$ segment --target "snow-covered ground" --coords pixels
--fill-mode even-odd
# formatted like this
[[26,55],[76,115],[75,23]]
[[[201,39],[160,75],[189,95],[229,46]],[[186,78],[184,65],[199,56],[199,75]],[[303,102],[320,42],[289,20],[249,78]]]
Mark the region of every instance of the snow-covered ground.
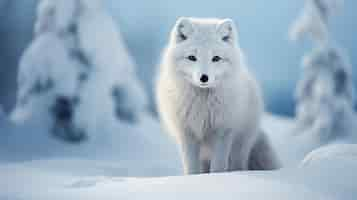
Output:
[[37,199],[175,199],[257,199],[341,199],[345,200],[354,199],[357,194],[357,175],[355,171],[357,167],[357,145],[349,145],[335,144],[323,147],[313,152],[302,163],[298,154],[294,154],[300,144],[293,142],[289,132],[294,125],[293,120],[266,115],[263,123],[265,131],[270,135],[274,145],[285,164],[290,165],[278,171],[264,172],[242,172],[189,176],[182,176],[180,159],[174,144],[162,131],[158,122],[149,116],[145,117],[138,126],[125,125],[118,135],[105,135],[99,140],[90,140],[79,145],[73,145],[56,140],[44,133],[27,131],[32,129],[28,127],[15,127],[5,121],[1,127],[0,154],[0,199]]
[[[58,173],[51,171],[35,168],[28,164],[18,165],[8,165],[0,167],[1,171],[2,180],[0,184],[2,189],[7,191],[0,196],[3,199],[96,199],[191,199],[248,199],[252,200],[271,199],[277,200],[282,199],[310,200],[342,199],[347,200],[355,198],[357,188],[355,182],[357,176],[354,170],[357,166],[357,161],[346,160],[343,162],[337,159],[327,162],[318,162],[311,166],[299,168],[282,170],[275,172],[240,172],[232,173],[183,177],[139,178],[125,178],[111,175],[105,176],[79,176],[68,173]],[[334,171],[340,173],[330,173]]]
[[71,171],[86,175],[98,174],[98,168],[107,173],[120,176],[163,176],[180,174],[181,169],[181,165],[178,158],[178,154],[173,143],[166,134],[162,134],[161,128],[158,122],[150,116],[144,116],[138,124],[133,125],[123,123],[118,131],[104,132],[100,136],[93,139],[90,138],[86,141],[80,144],[72,144],[59,140],[44,130],[39,129],[37,124],[33,124],[26,126],[13,126],[12,124],[4,122],[0,130],[1,134],[0,145],[0,163],[19,163],[28,162],[38,168],[42,168],[55,169],[66,172]]

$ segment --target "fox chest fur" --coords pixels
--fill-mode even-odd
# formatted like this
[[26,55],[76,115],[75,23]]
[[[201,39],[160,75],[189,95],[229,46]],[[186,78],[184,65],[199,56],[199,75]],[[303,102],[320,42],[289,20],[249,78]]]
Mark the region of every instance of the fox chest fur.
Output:
[[256,120],[251,120],[250,114],[247,110],[251,102],[247,99],[247,95],[242,94],[229,87],[207,88],[199,88],[187,83],[174,84],[175,87],[170,87],[171,84],[162,84],[161,93],[161,104],[166,106],[163,118],[174,123],[176,134],[182,134],[183,132],[187,134],[193,134],[198,140],[202,140],[212,134],[223,134],[232,130],[239,134],[240,130],[236,129],[246,130],[250,125],[249,123]]

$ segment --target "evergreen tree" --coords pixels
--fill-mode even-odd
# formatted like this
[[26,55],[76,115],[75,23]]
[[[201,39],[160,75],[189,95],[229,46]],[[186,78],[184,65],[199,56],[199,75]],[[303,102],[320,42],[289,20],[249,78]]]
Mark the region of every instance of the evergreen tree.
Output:
[[308,35],[316,43],[313,51],[304,57],[302,77],[298,83],[296,94],[297,107],[296,109],[297,121],[296,134],[300,135],[303,134],[310,135],[317,142],[321,144],[326,143],[334,139],[343,137],[348,135],[351,131],[353,115],[353,107],[354,95],[352,79],[352,70],[346,55],[343,51],[331,45],[332,41],[328,29],[328,24],[329,20],[341,3],[341,1],[333,0],[308,0],[301,15],[294,24],[290,32],[293,39],[300,39],[304,36]]
[[117,132],[121,123],[135,123],[139,121],[142,114],[146,112],[148,102],[147,95],[137,77],[136,72],[136,66],[126,47],[116,24],[113,19],[107,12],[103,5],[101,0],[79,0],[80,13],[77,22],[77,33],[80,57],[84,58],[87,67],[82,73],[84,83],[80,93],[80,100],[77,120],[80,125],[94,134],[105,131],[113,131]]
[[76,36],[73,30],[76,22],[76,14],[77,10],[75,1],[71,0],[42,0],[39,4],[37,12],[37,20],[35,26],[35,38],[25,51],[20,62],[18,78],[18,91],[16,107],[11,116],[12,120],[17,123],[24,123],[34,121],[43,121],[43,126],[50,131],[56,136],[67,141],[76,142],[83,140],[86,133],[74,124],[74,117],[78,96],[78,78],[81,71],[82,65],[74,55],[76,47],[75,41]]
[[140,118],[141,114],[146,113],[147,97],[136,76],[135,65],[123,42],[114,20],[106,12],[101,0],[41,0],[38,9],[38,17],[35,26],[35,38],[24,54],[21,60],[18,80],[19,84],[19,90],[16,108],[11,117],[17,122],[29,119],[48,118],[52,119],[50,124],[51,130],[55,135],[65,140],[75,142],[83,140],[87,135],[92,136],[104,130],[111,131],[117,131],[117,125],[121,123],[136,123]]

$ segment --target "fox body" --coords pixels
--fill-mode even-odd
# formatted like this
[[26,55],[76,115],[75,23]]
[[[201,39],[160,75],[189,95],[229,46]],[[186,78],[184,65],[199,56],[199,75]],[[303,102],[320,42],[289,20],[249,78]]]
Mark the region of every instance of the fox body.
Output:
[[214,172],[221,172],[233,170],[264,169],[274,169],[278,167],[278,163],[267,139],[260,129],[260,122],[263,109],[263,103],[260,90],[255,80],[250,74],[244,63],[243,56],[237,41],[237,31],[232,19],[212,19],[180,18],[172,31],[169,44],[163,56],[157,83],[157,103],[162,122],[166,125],[168,132],[174,136],[178,144],[182,154],[184,170],[185,174],[192,174]]

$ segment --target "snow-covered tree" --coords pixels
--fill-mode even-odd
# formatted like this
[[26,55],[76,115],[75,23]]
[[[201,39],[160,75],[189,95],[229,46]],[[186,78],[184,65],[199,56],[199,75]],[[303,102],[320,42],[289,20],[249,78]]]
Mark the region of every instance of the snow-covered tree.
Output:
[[326,143],[334,139],[343,137],[350,133],[353,122],[353,107],[354,95],[352,79],[352,70],[346,54],[339,49],[332,46],[328,30],[328,22],[331,16],[341,1],[325,0],[308,0],[305,7],[302,15],[293,25],[291,32],[295,39],[308,34],[314,42],[315,41],[317,45],[313,51],[304,57],[302,77],[298,84],[296,92],[297,108],[296,107],[297,122],[296,133],[299,135],[304,134],[308,137],[313,137],[314,142],[320,143]]
[[50,126],[53,133],[57,136],[70,141],[80,141],[87,135],[91,135],[120,122],[134,122],[139,120],[141,113],[146,112],[147,98],[136,76],[135,65],[125,47],[113,19],[107,13],[100,0],[41,0],[38,9],[38,17],[35,27],[35,39],[26,51],[21,59],[19,76],[18,77],[19,89],[16,109],[12,114],[12,118],[16,123],[30,119],[51,119]]
[[128,123],[134,123],[139,120],[142,113],[146,112],[148,101],[147,97],[136,75],[136,67],[124,44],[117,26],[112,17],[107,12],[103,5],[101,0],[79,0],[80,12],[77,22],[78,39],[79,49],[86,61],[88,66],[83,74],[86,79],[86,83],[82,88],[80,95],[80,101],[77,118],[78,123],[90,130],[94,132],[101,132],[105,129],[110,129],[119,122]]
[[74,35],[73,30],[75,7],[72,0],[42,0],[39,5],[37,15],[37,21],[35,27],[35,37],[33,41],[25,51],[20,62],[18,78],[18,92],[16,106],[11,115],[11,119],[16,123],[22,123],[34,121],[43,121],[43,126],[47,127],[53,134],[69,141],[81,141],[84,137],[84,132],[77,127],[73,122],[73,117],[78,91],[78,76],[81,67],[81,63],[77,61],[71,53],[73,46]]
[[316,140],[324,143],[336,138],[345,136],[349,134],[352,123],[353,115],[353,92],[351,68],[341,52],[337,48],[317,49],[305,58],[304,65],[303,76],[298,85],[296,94],[297,106],[296,112],[298,121],[297,128],[298,133],[306,131],[314,136]]

